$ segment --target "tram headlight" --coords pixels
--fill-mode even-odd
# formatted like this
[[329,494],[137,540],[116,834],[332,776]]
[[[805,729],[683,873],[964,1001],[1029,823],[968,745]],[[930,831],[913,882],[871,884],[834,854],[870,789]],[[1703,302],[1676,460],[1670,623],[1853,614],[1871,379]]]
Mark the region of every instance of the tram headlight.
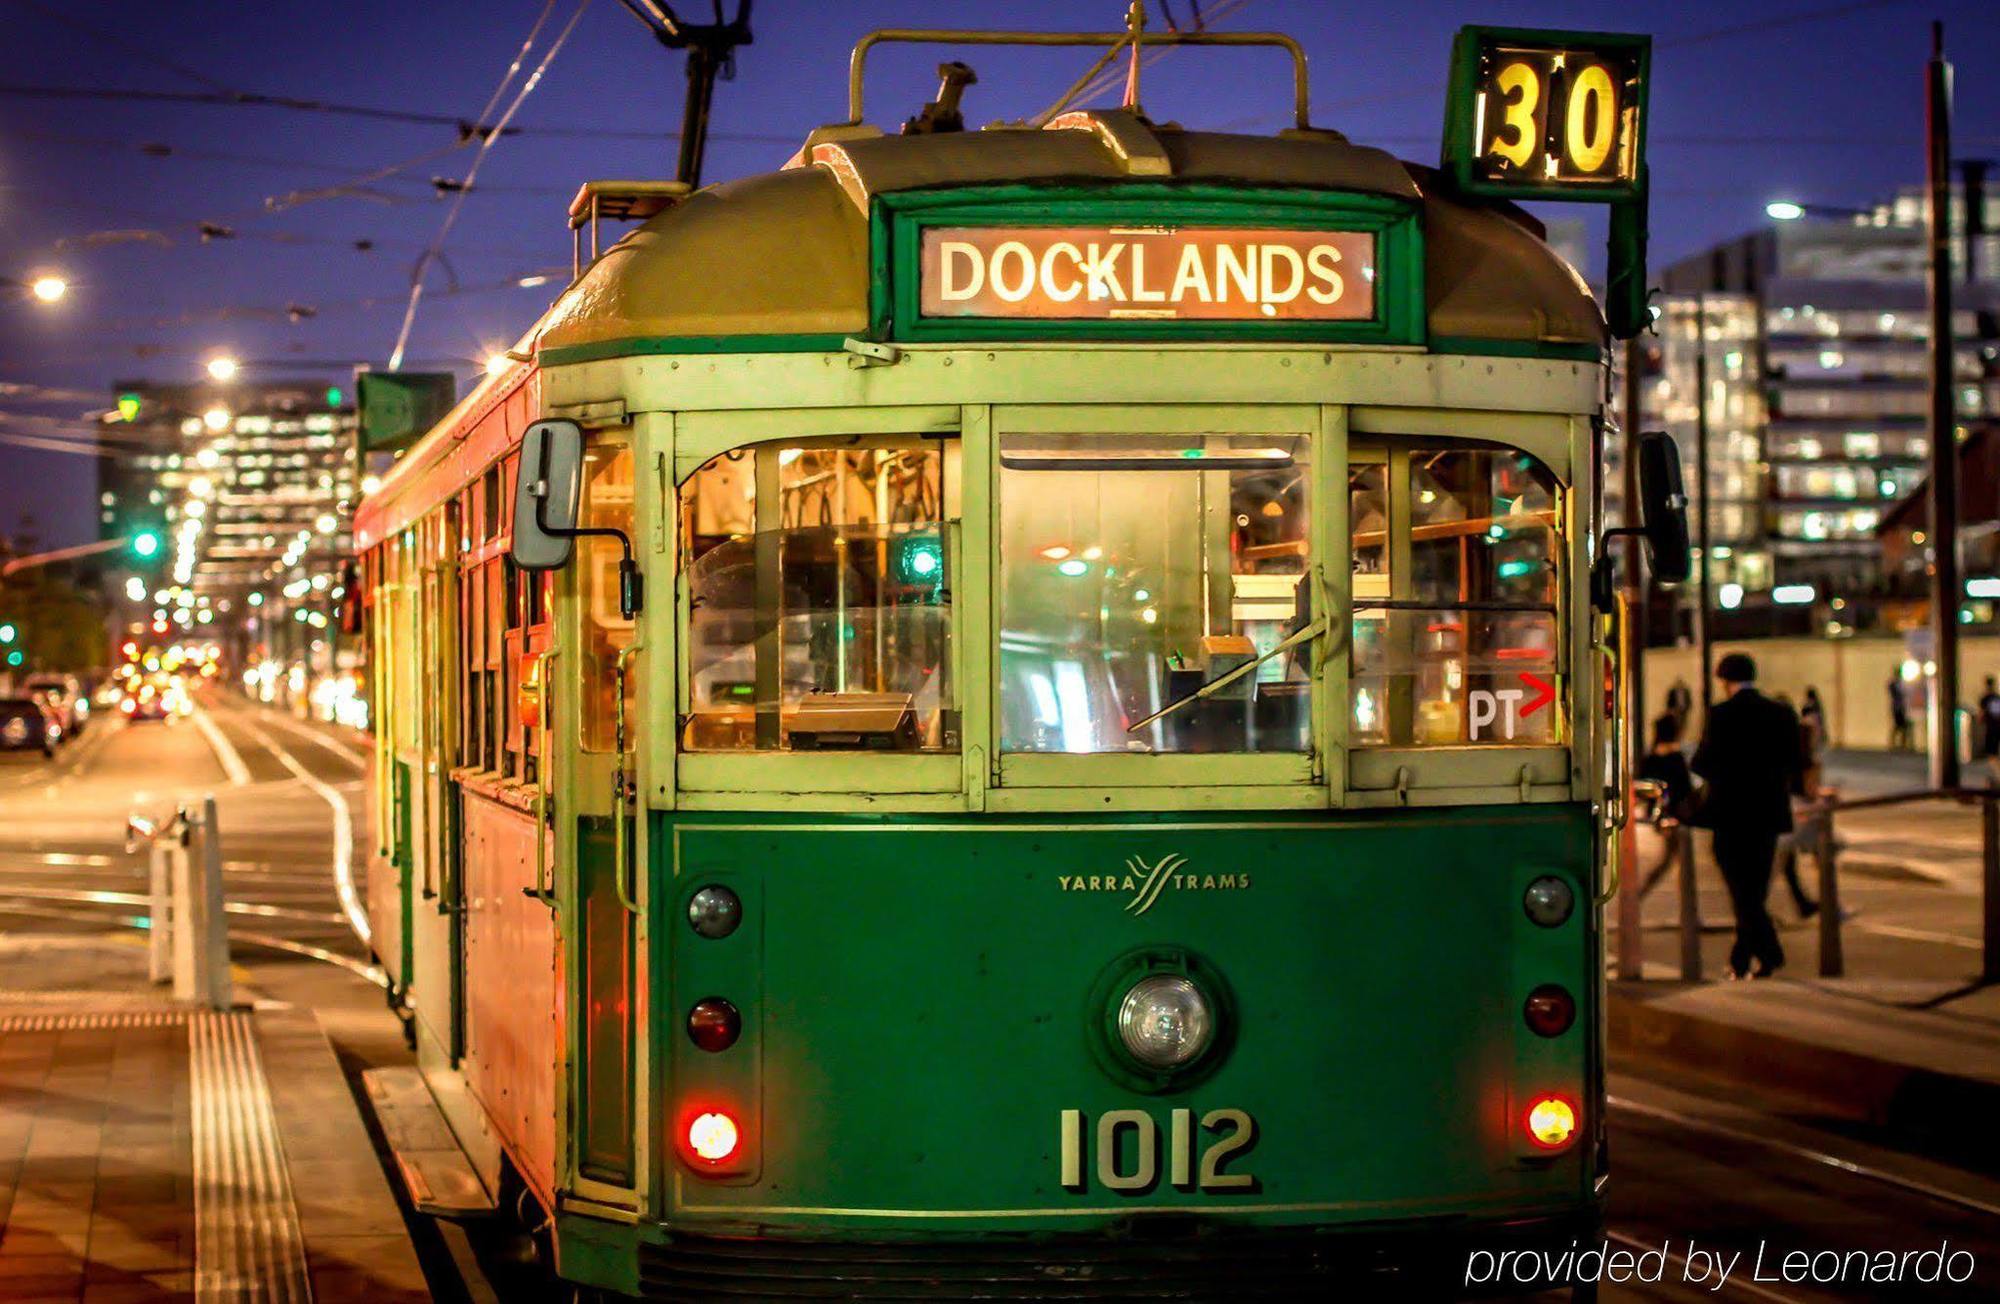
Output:
[[705,938],[718,939],[729,936],[739,926],[742,916],[742,903],[736,893],[724,886],[711,884],[698,890],[689,901],[688,914],[690,925],[697,934]]
[[1126,1051],[1143,1066],[1158,1070],[1176,1069],[1194,1062],[1208,1049],[1214,1038],[1216,1022],[1210,1000],[1191,979],[1177,974],[1154,974],[1136,982],[1121,1002],[1116,1019],[1119,1037]]
[[1536,1146],[1548,1150],[1558,1150],[1567,1146],[1574,1136],[1577,1123],[1575,1110],[1569,1102],[1559,1097],[1549,1096],[1534,1100],[1525,1117],[1525,1126],[1530,1138]]
[[1526,889],[1523,902],[1525,912],[1532,921],[1543,927],[1557,927],[1571,916],[1575,902],[1574,892],[1566,880],[1553,875],[1544,875],[1533,880]]

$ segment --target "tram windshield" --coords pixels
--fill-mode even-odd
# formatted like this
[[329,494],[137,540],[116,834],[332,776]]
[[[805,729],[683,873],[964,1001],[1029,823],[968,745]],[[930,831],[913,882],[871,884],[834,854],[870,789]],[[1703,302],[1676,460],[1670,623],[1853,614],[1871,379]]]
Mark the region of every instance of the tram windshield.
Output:
[[951,618],[948,545],[959,514],[958,441],[912,435],[764,444],[732,451],[709,461],[683,485],[683,547],[690,606],[689,701],[682,742],[690,750],[813,750],[942,751],[958,747],[958,717],[950,675]]
[[1526,453],[1488,446],[1393,446],[1349,460],[1353,604],[1350,739],[1355,746],[1526,745],[1558,743],[1563,735],[1557,612],[1563,554],[1559,489],[1546,467]]
[[1000,714],[1003,751],[1051,753],[1300,752],[1310,744],[1310,671],[1303,646],[1276,654],[1204,698],[1196,691],[1267,654],[1308,625],[1309,448],[1301,435],[1196,435],[1019,434],[1003,436],[1000,452]]

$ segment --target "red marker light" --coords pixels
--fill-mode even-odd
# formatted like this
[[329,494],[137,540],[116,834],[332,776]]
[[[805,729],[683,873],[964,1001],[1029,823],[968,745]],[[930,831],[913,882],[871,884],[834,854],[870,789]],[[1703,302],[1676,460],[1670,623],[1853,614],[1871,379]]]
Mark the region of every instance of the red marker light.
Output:
[[738,1128],[732,1117],[724,1112],[708,1112],[699,1115],[689,1124],[687,1136],[689,1149],[699,1158],[710,1163],[722,1163],[736,1152],[739,1142]]
[[1531,1139],[1537,1147],[1551,1151],[1565,1148],[1573,1138],[1577,1122],[1574,1109],[1566,1100],[1551,1096],[1538,1099],[1531,1105],[1525,1119],[1525,1125]]

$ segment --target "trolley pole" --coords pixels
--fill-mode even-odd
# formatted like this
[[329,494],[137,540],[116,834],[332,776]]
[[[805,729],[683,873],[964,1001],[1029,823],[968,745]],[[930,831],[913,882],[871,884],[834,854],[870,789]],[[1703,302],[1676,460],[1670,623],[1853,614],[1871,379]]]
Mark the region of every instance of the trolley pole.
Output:
[[1710,435],[1705,294],[1696,295],[1695,337],[1696,441],[1696,485],[1697,531],[1695,632],[1699,664],[1699,695],[1702,729],[1705,733],[1712,701],[1712,677],[1713,655],[1711,621],[1711,524],[1709,455]]
[[[1621,980],[1639,980],[1643,975],[1643,937],[1638,828],[1630,813],[1633,809],[1633,788],[1647,743],[1643,664],[1646,602],[1639,536],[1624,537],[1623,595],[1625,646],[1619,649],[1626,692],[1619,708],[1626,713],[1624,769],[1627,780],[1623,796],[1627,817],[1620,831],[1619,861],[1623,868],[1617,904],[1618,937],[1617,974]],[[1620,526],[1639,524],[1638,439],[1641,423],[1640,340],[1636,336],[1625,341],[1623,410],[1622,507]]]
[[1959,696],[1958,613],[1962,597],[1957,545],[1959,505],[1953,361],[1950,121],[1952,69],[1944,57],[1942,22],[1932,22],[1933,52],[1928,64],[1926,99],[1931,366],[1930,389],[1930,530],[1934,561],[1931,571],[1931,621],[1936,669],[1929,722],[1930,776],[1933,787],[1956,788],[1960,780],[1956,719]]

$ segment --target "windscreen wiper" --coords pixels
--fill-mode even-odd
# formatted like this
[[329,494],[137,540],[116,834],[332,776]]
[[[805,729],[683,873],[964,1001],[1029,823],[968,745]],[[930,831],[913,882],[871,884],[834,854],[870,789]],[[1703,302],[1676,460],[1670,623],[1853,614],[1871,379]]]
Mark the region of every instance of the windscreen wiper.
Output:
[[1283,640],[1267,652],[1204,683],[1192,692],[1176,700],[1145,718],[1127,726],[1126,733],[1133,733],[1194,702],[1208,697],[1283,652],[1324,632],[1328,627],[1328,620],[1323,617]]

